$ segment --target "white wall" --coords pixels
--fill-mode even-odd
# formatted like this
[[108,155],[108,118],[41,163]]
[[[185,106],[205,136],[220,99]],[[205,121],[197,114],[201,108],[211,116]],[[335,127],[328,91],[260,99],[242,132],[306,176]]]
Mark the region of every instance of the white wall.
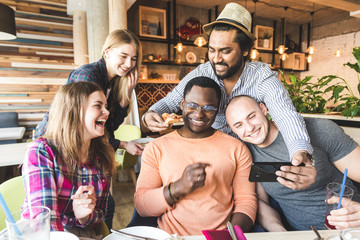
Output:
[[[347,31],[348,33],[342,33],[341,35],[331,36],[326,36],[322,38],[312,41],[312,45],[315,47],[316,51],[313,57],[313,60],[309,67],[309,71],[301,72],[299,77],[303,78],[306,76],[314,76],[318,78],[327,75],[336,75],[341,77],[345,79],[350,85],[355,94],[359,96],[357,90],[358,78],[355,70],[343,65],[348,62],[355,63],[356,61],[352,54],[352,48],[360,46],[360,31]],[[334,52],[338,49],[342,50],[342,55],[339,57],[335,57]],[[338,23],[338,28],[342,29],[342,25],[346,22]],[[324,25],[320,27],[318,29],[320,31],[328,26]],[[329,24],[328,33],[331,33],[332,29],[330,25],[334,24]],[[303,49],[306,49],[306,43],[303,43]],[[314,34],[315,34],[317,30],[315,27]]]

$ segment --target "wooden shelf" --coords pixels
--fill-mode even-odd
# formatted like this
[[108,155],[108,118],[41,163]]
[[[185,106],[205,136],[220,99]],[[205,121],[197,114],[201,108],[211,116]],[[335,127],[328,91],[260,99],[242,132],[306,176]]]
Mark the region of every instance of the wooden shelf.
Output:
[[179,63],[171,61],[155,61],[143,60],[142,63],[145,64],[152,64],[165,65],[182,66],[197,66],[201,63],[193,63],[183,62]]
[[156,79],[139,79],[138,83],[145,84],[159,83],[164,84],[177,84],[181,81],[179,80],[172,80]]
[[149,37],[138,36],[138,37],[140,41],[151,42],[163,43],[168,44],[172,43],[172,40],[162,39],[153,38]]

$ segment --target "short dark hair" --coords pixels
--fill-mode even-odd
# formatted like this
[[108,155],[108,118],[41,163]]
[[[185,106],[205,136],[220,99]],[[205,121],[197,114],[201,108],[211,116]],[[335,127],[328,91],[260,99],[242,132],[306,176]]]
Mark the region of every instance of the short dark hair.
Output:
[[221,90],[219,86],[215,81],[210,78],[204,76],[200,76],[192,79],[187,83],[184,89],[184,93],[183,95],[184,99],[185,97],[190,90],[191,90],[193,86],[197,86],[205,88],[211,88],[215,90],[218,101],[220,104],[221,96]]
[[[238,43],[242,53],[250,51],[254,44],[254,41],[249,38],[244,32],[234,26],[224,23],[216,23],[213,27],[209,35],[209,39],[210,38],[212,31],[225,31],[236,30],[236,35],[234,39],[234,41]],[[245,55],[247,56],[243,56],[244,58],[244,60],[248,60],[250,54]]]

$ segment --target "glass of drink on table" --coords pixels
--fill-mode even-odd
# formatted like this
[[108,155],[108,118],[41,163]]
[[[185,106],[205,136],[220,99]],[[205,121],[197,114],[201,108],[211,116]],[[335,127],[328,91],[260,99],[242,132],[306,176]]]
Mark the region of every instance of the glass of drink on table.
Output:
[[35,206],[13,212],[12,214],[16,223],[12,223],[6,219],[6,224],[8,233],[7,233],[10,240],[50,240],[50,209],[46,207],[40,206],[35,207]]
[[[341,184],[339,183],[332,182],[328,184],[327,185],[327,191],[325,205],[326,203],[325,223],[326,227],[329,229],[335,229],[335,226],[329,224],[327,220],[327,216],[330,215],[330,212],[338,208],[338,204],[340,196],[341,188]],[[354,192],[352,188],[345,186],[343,196],[341,197],[351,200],[353,196]]]

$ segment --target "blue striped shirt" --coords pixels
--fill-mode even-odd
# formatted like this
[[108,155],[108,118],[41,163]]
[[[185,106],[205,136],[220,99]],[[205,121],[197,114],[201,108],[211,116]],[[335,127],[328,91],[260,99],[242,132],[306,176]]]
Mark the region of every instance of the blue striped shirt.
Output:
[[231,91],[230,95],[227,95],[223,82],[216,77],[210,62],[202,64],[185,76],[175,88],[164,98],[153,105],[150,109],[160,114],[167,112],[168,113],[177,112],[180,108],[181,99],[183,98],[183,92],[186,85],[193,78],[199,76],[205,76],[210,78],[217,82],[221,88],[222,96],[218,112],[213,127],[238,138],[235,133],[232,132],[225,119],[225,110],[228,103],[233,97],[240,95],[247,95],[252,97],[259,102],[264,102],[269,110],[271,116],[277,125],[284,138],[291,158],[297,150],[307,150],[311,155],[313,150],[308,135],[303,118],[295,109],[289,96],[288,92],[278,78],[276,73],[271,70],[268,65],[260,62],[251,61],[247,61],[243,71],[239,79]]

